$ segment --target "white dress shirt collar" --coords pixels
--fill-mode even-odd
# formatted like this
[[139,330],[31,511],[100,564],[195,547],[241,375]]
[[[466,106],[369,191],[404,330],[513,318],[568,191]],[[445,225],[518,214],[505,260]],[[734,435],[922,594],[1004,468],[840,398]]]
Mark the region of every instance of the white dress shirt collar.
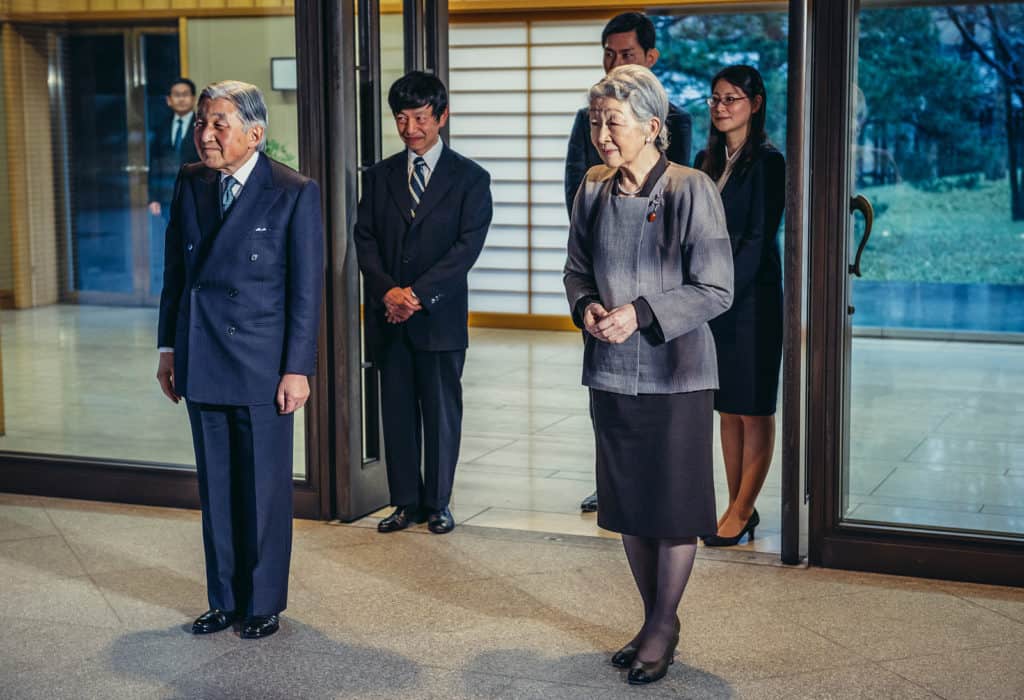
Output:
[[[426,177],[428,179],[435,169],[440,158],[444,147],[443,139],[438,138],[438,142],[425,153],[422,156],[426,163],[428,170]],[[414,160],[419,156],[410,149],[407,148],[408,160],[407,170],[411,174],[413,167]]]
[[181,139],[192,138],[189,132],[194,114],[193,112],[190,112],[185,115],[179,115],[175,113],[171,121],[171,138],[173,139],[178,127],[178,120],[180,119],[182,123],[182,128]]
[[[252,173],[259,159],[260,151],[255,151],[246,162],[235,171],[232,175],[237,182],[239,186],[244,186],[247,180]],[[222,181],[226,175],[221,172],[220,179]]]

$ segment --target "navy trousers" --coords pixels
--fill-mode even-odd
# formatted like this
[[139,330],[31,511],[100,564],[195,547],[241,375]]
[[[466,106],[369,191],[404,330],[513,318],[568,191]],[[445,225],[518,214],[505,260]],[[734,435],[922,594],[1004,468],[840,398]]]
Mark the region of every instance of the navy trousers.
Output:
[[462,418],[462,394],[461,379],[465,358],[465,350],[434,352],[416,350],[405,338],[385,345],[375,357],[381,373],[383,427],[388,479],[391,503],[397,506],[419,506],[431,511],[441,510],[449,505],[460,445]]
[[187,402],[197,463],[209,603],[210,607],[251,615],[279,614],[286,607],[292,532],[292,477],[294,414],[279,415],[275,405],[229,406]]

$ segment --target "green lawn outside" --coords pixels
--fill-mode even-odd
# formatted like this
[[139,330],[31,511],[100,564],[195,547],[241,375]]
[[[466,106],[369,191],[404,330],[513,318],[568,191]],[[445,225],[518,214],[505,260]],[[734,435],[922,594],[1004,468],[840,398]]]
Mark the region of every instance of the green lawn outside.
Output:
[[[1010,221],[1009,180],[987,181],[978,176],[976,187],[953,189],[947,192],[924,191],[908,183],[863,188],[861,192],[872,201],[877,214],[872,234],[861,264],[864,279],[886,281],[1006,284],[1024,284],[1024,221]],[[940,182],[940,187],[963,181],[963,175]],[[853,249],[859,240],[861,227],[858,223]]]

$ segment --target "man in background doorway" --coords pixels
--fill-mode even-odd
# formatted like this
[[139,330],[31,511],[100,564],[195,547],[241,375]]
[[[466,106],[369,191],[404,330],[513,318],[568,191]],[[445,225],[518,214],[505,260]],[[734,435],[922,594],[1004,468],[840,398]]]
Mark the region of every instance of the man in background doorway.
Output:
[[195,119],[196,87],[192,80],[182,77],[173,82],[166,97],[169,114],[161,114],[150,132],[148,169],[148,209],[150,214],[151,290],[157,294],[162,287],[163,279],[164,233],[169,222],[169,212],[176,178],[183,165],[200,161],[193,137]]
[[462,374],[468,342],[468,274],[481,252],[493,213],[489,174],[479,165],[449,148],[439,135],[448,118],[448,93],[440,78],[415,70],[393,83],[387,99],[405,149],[373,166],[365,173],[355,229],[356,250],[365,285],[365,335],[370,356],[380,371],[383,431],[390,499],[396,510],[377,525],[380,532],[394,532],[426,520],[431,533],[444,534],[456,527],[449,505],[461,438],[462,416]]
[[171,112],[159,121],[151,136],[149,147],[149,211],[153,216],[166,218],[166,212],[173,195],[175,180],[183,164],[198,162],[200,159],[193,139],[196,86],[190,79],[181,77],[177,79],[170,87],[166,100],[167,105]]
[[[636,64],[651,69],[661,55],[656,47],[656,32],[653,22],[645,14],[637,12],[626,12],[616,16],[607,23],[602,32],[601,41],[604,53],[603,66],[607,73],[617,66]],[[565,167],[564,185],[566,206],[571,218],[574,199],[587,171],[595,165],[601,165],[602,161],[591,139],[588,107],[583,107],[577,112],[569,141]],[[690,159],[692,121],[690,115],[682,109],[670,103],[665,127],[669,134],[669,144],[666,154],[669,161],[686,166]],[[580,507],[583,512],[592,512],[598,509],[597,493],[595,492],[583,500]]]

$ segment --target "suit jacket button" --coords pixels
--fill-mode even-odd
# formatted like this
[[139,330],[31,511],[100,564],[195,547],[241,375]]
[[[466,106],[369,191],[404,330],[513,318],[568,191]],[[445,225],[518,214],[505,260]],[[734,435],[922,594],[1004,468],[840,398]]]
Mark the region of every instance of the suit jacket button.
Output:
[[230,298],[231,297],[236,297],[239,293],[240,292],[236,289],[231,289],[228,294]]
[[410,262],[410,258],[406,257],[403,257],[402,259],[402,263],[404,264],[408,264]]
[[234,335],[236,331],[236,327],[232,325],[227,328],[227,333],[230,335]]
[[201,288],[201,284],[199,283],[195,283],[193,287],[194,292],[195,291],[199,291]]
[[188,243],[187,246],[186,245],[188,251],[192,251],[194,247],[194,244],[192,243]]
[[259,257],[257,253],[252,253],[250,256],[250,261],[254,262],[258,260],[258,256]]

